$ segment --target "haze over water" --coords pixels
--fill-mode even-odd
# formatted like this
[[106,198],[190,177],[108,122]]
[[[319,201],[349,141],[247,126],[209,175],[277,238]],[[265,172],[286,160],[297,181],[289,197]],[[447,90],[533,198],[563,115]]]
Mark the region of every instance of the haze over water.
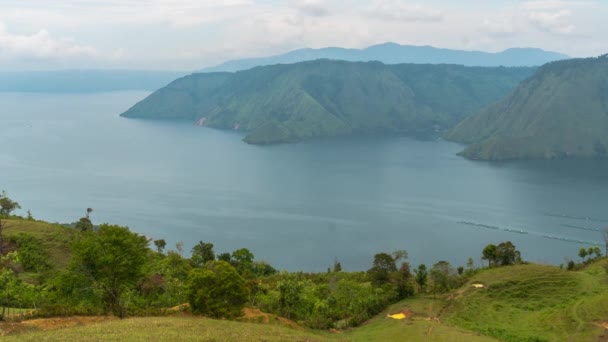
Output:
[[526,260],[559,264],[569,257],[575,260],[579,247],[604,243],[597,229],[608,225],[608,163],[594,160],[580,160],[501,163],[471,162],[455,155],[463,146],[443,141],[418,141],[403,137],[350,138],[265,147],[246,145],[239,134],[197,127],[187,122],[143,121],[120,118],[119,114],[146,96],[147,92],[117,92],[100,94],[38,94],[0,93],[0,145],[0,187],[23,206],[22,215],[29,208],[37,219],[61,222],[73,222],[83,215],[87,207],[93,207],[93,223],[107,222],[124,225],[149,237],[166,239],[172,248],[177,241],[184,241],[188,256],[191,246],[200,240],[214,243],[216,253],[247,247],[260,258],[281,269],[315,271],[325,270],[338,257],[345,270],[369,269],[374,253],[406,248],[413,264],[448,260],[454,265],[463,265],[470,255],[479,264],[481,251],[486,244],[512,240]]

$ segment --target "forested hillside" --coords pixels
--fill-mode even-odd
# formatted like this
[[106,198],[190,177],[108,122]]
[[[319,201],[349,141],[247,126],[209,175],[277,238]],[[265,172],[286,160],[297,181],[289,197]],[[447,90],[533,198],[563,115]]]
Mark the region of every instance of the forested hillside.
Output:
[[518,83],[533,73],[534,68],[501,68],[466,67],[454,65],[416,65],[412,64],[386,65],[378,62],[360,63],[320,60],[289,65],[274,65],[233,73],[194,74],[177,80],[138,103],[121,116],[132,118],[165,119],[187,119],[209,127],[238,130],[248,133],[245,142],[260,144],[298,141],[318,137],[385,132],[403,132],[408,133],[439,132],[451,127],[467,115],[500,98],[514,89]]
[[449,139],[471,145],[461,154],[471,159],[496,160],[534,158],[589,157],[608,158],[608,54],[598,58],[576,59],[550,63],[541,67],[533,77],[525,81],[510,95],[464,120],[447,135]]

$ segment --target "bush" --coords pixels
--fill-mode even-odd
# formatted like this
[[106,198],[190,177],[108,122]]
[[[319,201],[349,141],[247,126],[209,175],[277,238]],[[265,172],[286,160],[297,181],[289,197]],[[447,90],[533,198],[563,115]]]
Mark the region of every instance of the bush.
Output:
[[187,296],[193,313],[196,314],[208,315],[217,318],[229,318],[241,316],[243,308],[248,299],[248,295],[244,280],[238,273],[234,267],[224,261],[211,261],[206,264],[204,269],[193,269],[188,277],[187,292]]

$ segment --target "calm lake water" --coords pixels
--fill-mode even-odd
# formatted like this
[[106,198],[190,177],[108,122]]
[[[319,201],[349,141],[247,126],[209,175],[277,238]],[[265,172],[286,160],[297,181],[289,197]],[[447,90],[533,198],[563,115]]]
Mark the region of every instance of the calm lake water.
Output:
[[73,222],[83,215],[87,207],[95,208],[91,218],[96,223],[108,222],[124,225],[147,236],[166,239],[171,246],[183,240],[187,251],[199,240],[214,242],[216,252],[232,251],[241,247],[248,247],[255,255],[281,269],[315,271],[325,270],[337,257],[347,271],[369,269],[374,253],[406,248],[413,264],[432,263],[444,259],[461,266],[470,255],[479,263],[481,251],[486,244],[512,240],[527,260],[559,264],[569,257],[575,259],[579,248],[594,243],[603,245],[601,234],[594,230],[608,225],[608,163],[595,161],[523,162],[499,164],[469,161],[454,155],[463,147],[444,141],[419,141],[398,137],[329,140],[267,147],[251,146],[242,142],[239,134],[197,127],[185,122],[138,121],[120,118],[119,114],[148,94],[143,92],[119,92],[115,93],[75,95],[0,93],[0,186],[23,205],[22,215],[29,208],[35,217],[49,221]]

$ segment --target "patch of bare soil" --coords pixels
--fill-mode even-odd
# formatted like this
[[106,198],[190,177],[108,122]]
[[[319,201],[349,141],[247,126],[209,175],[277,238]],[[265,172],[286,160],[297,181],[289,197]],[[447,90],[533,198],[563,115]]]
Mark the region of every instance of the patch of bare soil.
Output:
[[598,342],[608,342],[608,321],[603,321],[605,322],[597,322],[596,324],[601,327],[604,328],[604,333],[598,338]]
[[75,316],[73,317],[68,317],[46,318],[28,320],[20,322],[0,322],[0,336],[3,336],[28,332],[44,330],[50,330],[74,327],[101,323],[114,320],[118,318],[106,316]]
[[68,328],[78,326],[88,325],[106,322],[110,321],[117,320],[117,318],[108,316],[75,316],[71,317],[67,317],[47,318],[36,319],[24,321],[21,324],[32,327],[42,330],[51,330],[64,328]]
[[302,329],[302,327],[295,322],[283,317],[277,316],[272,314],[264,313],[258,309],[246,308],[243,311],[243,316],[239,320],[241,321],[268,324],[271,323],[285,325],[295,329]]

